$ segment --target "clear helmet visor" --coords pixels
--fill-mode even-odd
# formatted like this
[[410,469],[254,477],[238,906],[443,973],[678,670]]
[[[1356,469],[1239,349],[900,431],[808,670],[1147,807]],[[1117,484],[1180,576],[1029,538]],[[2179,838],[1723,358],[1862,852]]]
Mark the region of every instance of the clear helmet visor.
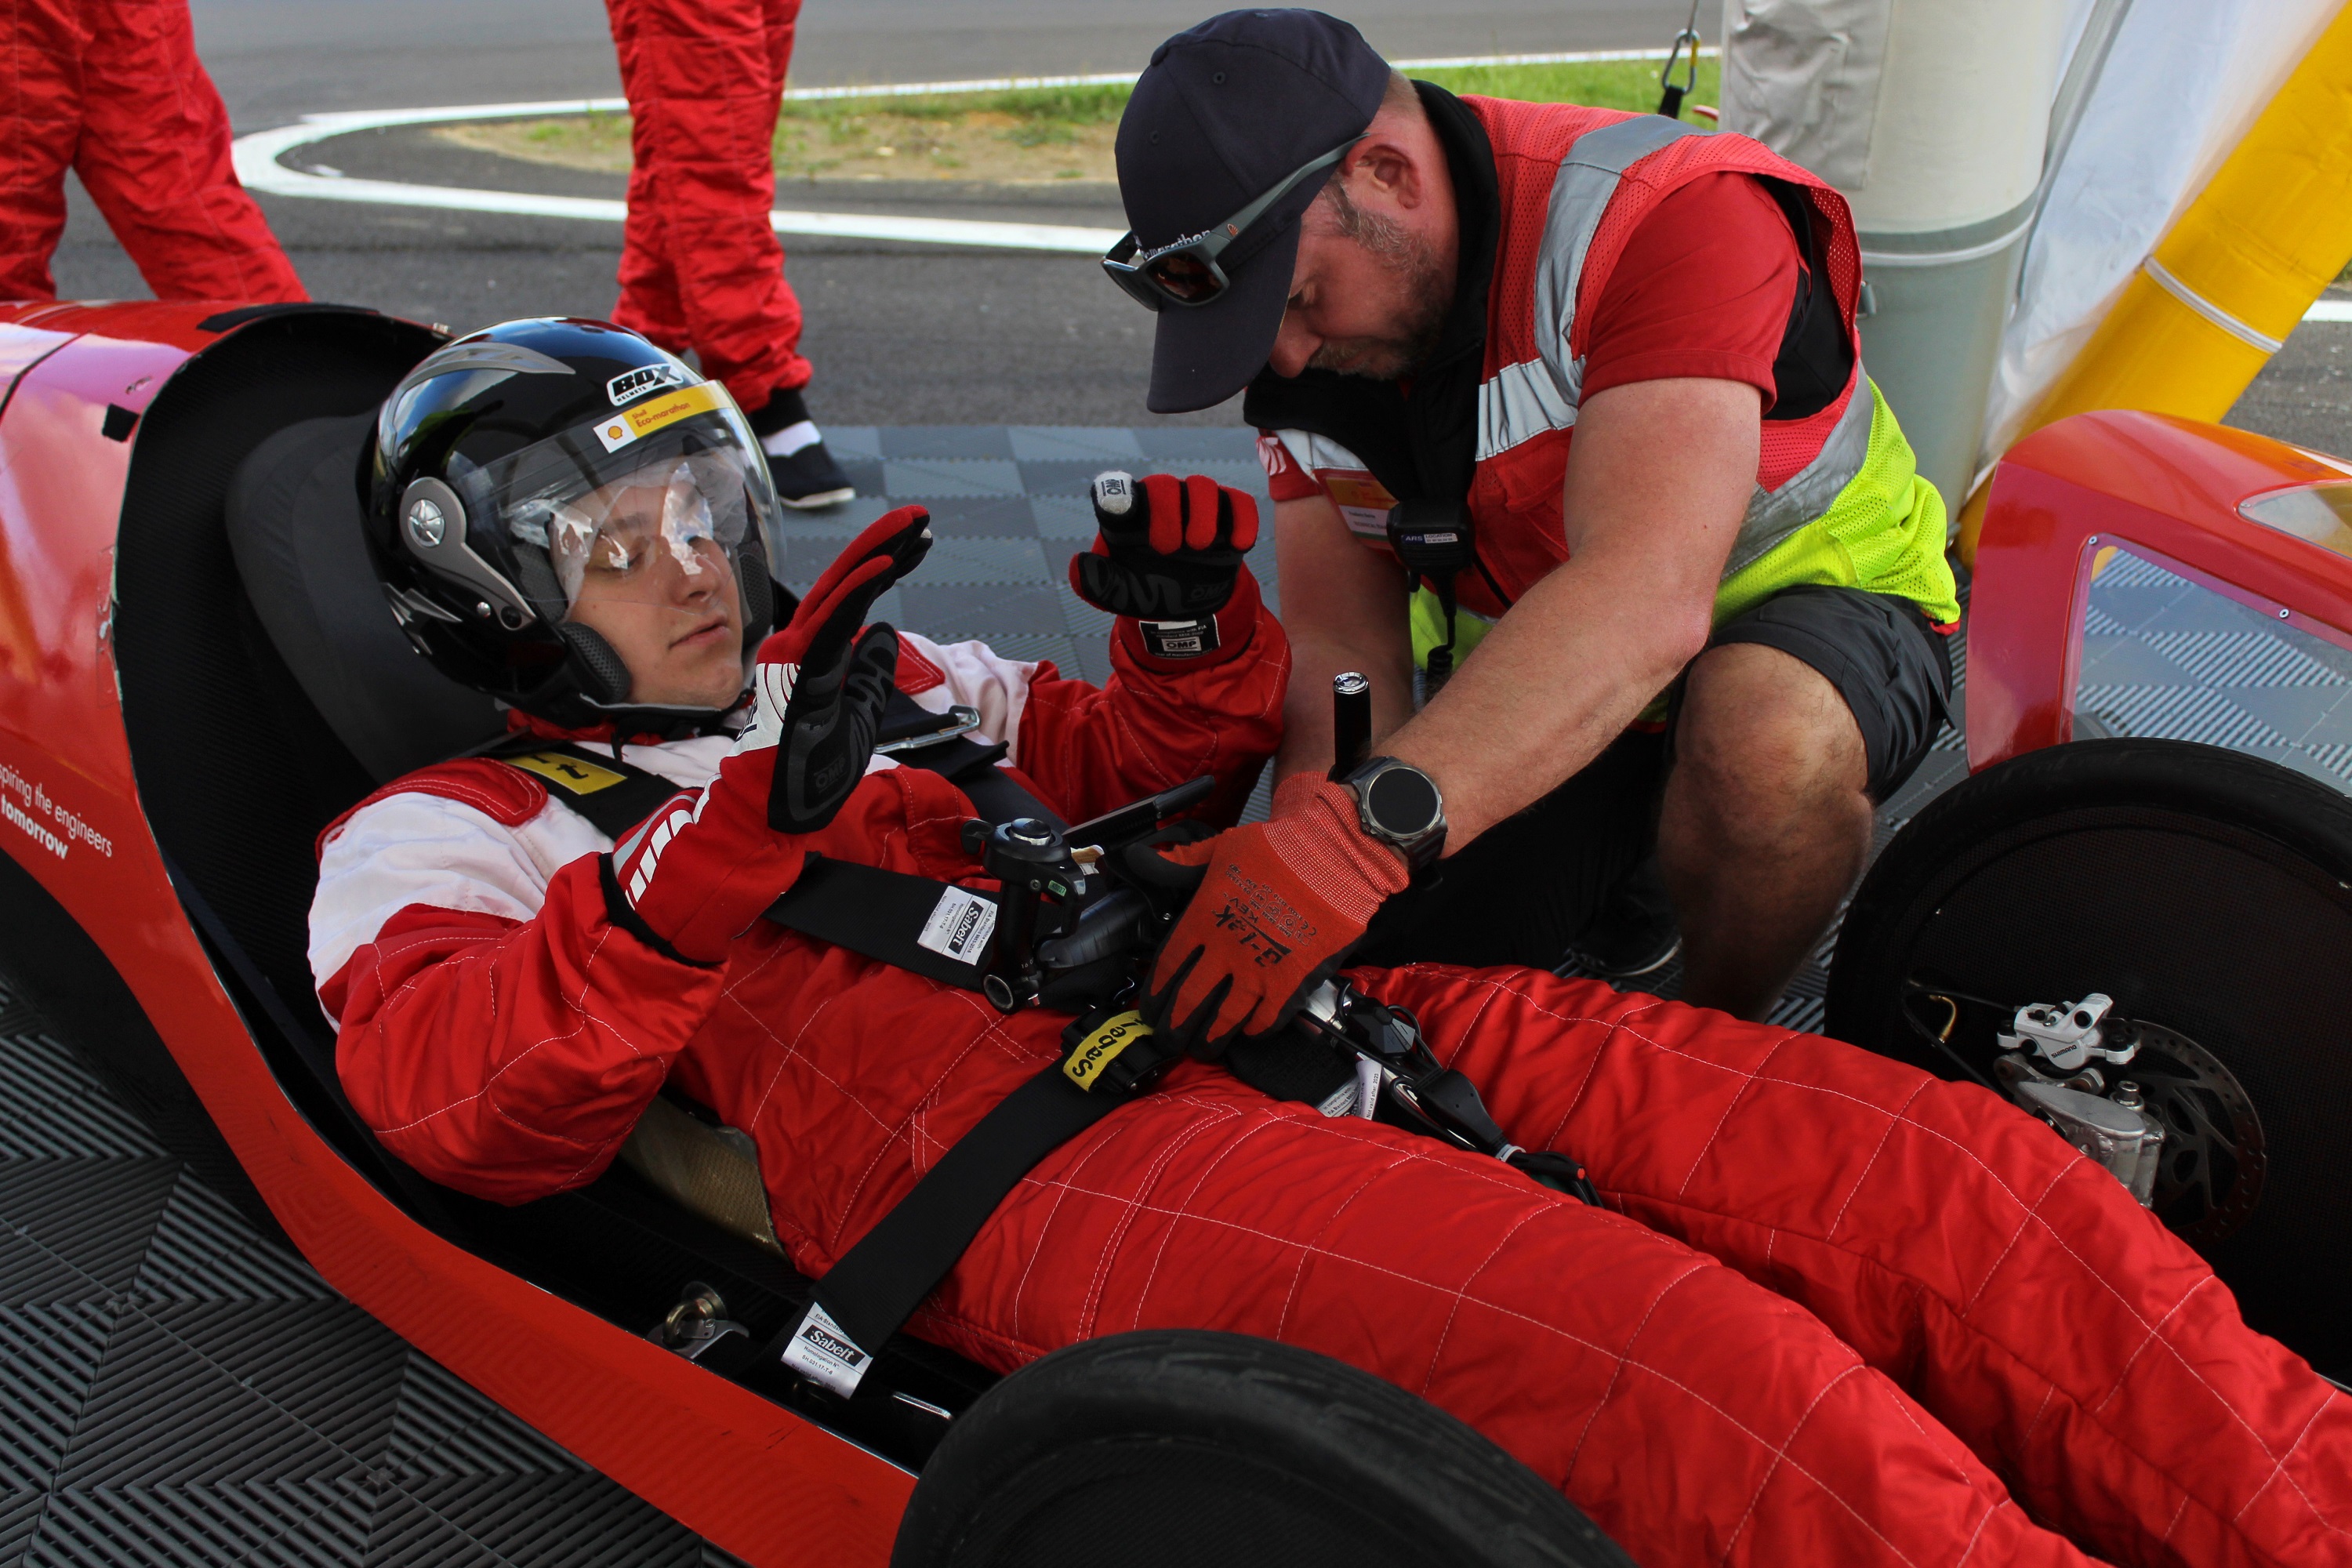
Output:
[[[564,618],[585,598],[688,607],[709,596],[735,595],[739,558],[778,514],[767,466],[740,416],[714,385],[703,384],[645,401],[647,406],[563,432],[457,479],[472,515],[488,519],[514,559],[524,592],[552,618]],[[625,420],[627,413],[657,419],[665,396],[686,404],[683,413],[640,434]]]
[[707,453],[662,458],[574,498],[541,497],[509,520],[533,544],[543,535],[548,558],[568,609],[586,591],[601,600],[690,597],[731,583],[746,531],[741,477],[723,457]]

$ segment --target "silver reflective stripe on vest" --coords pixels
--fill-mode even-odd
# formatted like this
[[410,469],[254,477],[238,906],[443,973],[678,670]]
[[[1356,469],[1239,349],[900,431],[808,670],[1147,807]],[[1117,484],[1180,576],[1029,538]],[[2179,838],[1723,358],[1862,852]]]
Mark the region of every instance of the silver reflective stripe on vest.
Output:
[[1627,167],[1683,136],[1700,133],[1692,127],[1657,115],[1644,115],[1588,132],[1577,140],[1559,167],[1549,206],[1534,282],[1533,321],[1538,358],[1506,367],[1480,386],[1480,437],[1477,460],[1483,461],[1547,431],[1573,426],[1580,401],[1583,363],[1567,354],[1579,283],[1597,226]]
[[1814,459],[1773,491],[1756,486],[1723,574],[1730,577],[1824,513],[1860,472],[1867,458],[1874,416],[1875,401],[1869,380],[1857,362],[1848,404]]

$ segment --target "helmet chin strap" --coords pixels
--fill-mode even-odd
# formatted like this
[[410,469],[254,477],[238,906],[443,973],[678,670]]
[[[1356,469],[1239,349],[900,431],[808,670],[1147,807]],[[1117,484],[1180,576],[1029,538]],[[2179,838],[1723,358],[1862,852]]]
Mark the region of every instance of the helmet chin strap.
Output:
[[[652,734],[667,742],[709,734],[732,734],[740,725],[730,725],[727,721],[743,709],[750,697],[752,654],[747,647],[743,664],[744,680],[736,696],[722,707],[637,703],[604,700],[583,691],[576,700],[601,720],[612,724],[616,747],[624,735]],[[541,714],[560,724],[566,720]]]

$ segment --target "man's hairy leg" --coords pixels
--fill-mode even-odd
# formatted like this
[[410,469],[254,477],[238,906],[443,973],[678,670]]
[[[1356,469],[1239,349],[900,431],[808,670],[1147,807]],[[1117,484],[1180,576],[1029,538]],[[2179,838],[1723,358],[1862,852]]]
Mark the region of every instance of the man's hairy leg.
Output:
[[1692,664],[1675,736],[1675,761],[1664,792],[1659,832],[1659,860],[1686,940],[1685,1000],[1759,1021],[1778,999],[1862,869],[1873,825],[1864,744],[1852,714],[1833,685],[1803,662],[1776,648],[1744,642],[1712,648]]

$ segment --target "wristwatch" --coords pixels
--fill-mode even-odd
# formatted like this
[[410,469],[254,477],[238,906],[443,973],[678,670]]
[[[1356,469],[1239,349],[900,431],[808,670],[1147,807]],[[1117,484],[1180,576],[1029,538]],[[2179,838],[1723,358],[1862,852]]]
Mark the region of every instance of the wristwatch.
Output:
[[1434,781],[1416,767],[1390,756],[1372,756],[1338,781],[1356,795],[1360,826],[1369,836],[1402,852],[1412,870],[1419,872],[1435,861],[1443,850],[1447,831],[1442,795]]

